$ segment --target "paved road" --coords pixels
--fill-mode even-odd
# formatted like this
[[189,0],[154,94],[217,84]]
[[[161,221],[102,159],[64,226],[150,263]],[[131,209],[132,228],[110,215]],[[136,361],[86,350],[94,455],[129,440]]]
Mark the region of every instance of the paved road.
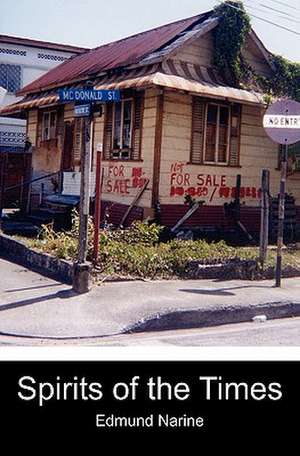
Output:
[[263,323],[246,323],[221,326],[210,328],[157,332],[115,336],[111,337],[64,340],[50,340],[40,339],[18,338],[6,336],[0,336],[0,345],[62,345],[107,346],[182,346],[236,346],[300,346],[300,318],[274,320]]
[[151,324],[152,331],[157,330],[206,326],[210,324],[231,323],[235,321],[251,321],[252,317],[265,313],[282,318],[288,315],[300,315],[300,278],[284,280],[282,289],[274,288],[274,281],[253,282],[240,280],[230,281],[203,280],[193,281],[169,281],[106,283],[94,287],[91,292],[85,295],[77,295],[72,292],[71,287],[49,279],[10,262],[0,259],[0,334],[7,334],[16,336],[61,339],[102,337],[120,334],[138,324],[143,327],[145,321]]

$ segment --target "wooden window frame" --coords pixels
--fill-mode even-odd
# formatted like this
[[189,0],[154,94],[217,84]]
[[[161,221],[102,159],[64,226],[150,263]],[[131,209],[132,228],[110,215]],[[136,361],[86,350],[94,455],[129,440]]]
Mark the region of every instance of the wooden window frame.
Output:
[[[115,111],[117,103],[113,104],[112,115],[112,130],[111,143],[112,147],[111,149],[110,156],[111,160],[121,161],[119,160],[129,161],[132,159],[132,155],[134,130],[134,119],[135,105],[135,101],[134,97],[129,97],[122,99],[119,103],[121,103],[121,125],[120,127],[121,145],[120,149],[115,149],[114,146],[115,122]],[[124,105],[126,101],[131,101],[131,114],[130,137],[130,143],[129,148],[123,148],[123,138],[124,116]],[[128,153],[128,157],[122,156],[124,152]],[[115,156],[116,153],[119,156]]]
[[[42,114],[42,127],[41,138],[41,142],[45,142],[50,141],[56,139],[57,134],[58,114],[57,110],[51,110],[47,111],[43,111]],[[51,125],[50,127],[51,114],[55,113],[55,125],[52,129],[55,131],[54,135],[51,134]],[[48,122],[48,126],[45,126],[45,117],[48,113],[49,118]],[[45,137],[45,128],[48,128],[48,133],[47,137]]]
[[[203,136],[203,165],[222,166],[229,166],[229,153],[230,149],[231,129],[231,123],[232,113],[231,106],[225,104],[214,102],[207,102],[205,108],[205,120]],[[218,106],[217,117],[216,141],[215,150],[215,161],[209,161],[205,159],[206,149],[206,139],[208,119],[208,112],[209,106]],[[228,109],[228,125],[227,138],[226,157],[226,161],[222,162],[218,162],[219,143],[220,121],[220,111],[221,107]]]

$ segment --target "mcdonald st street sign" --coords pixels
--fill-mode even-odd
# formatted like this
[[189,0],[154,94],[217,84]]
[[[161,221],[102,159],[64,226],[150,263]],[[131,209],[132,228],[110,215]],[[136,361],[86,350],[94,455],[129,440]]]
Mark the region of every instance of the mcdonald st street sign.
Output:
[[268,136],[276,143],[289,145],[300,141],[300,103],[292,100],[279,100],[269,106],[263,119],[263,125]]

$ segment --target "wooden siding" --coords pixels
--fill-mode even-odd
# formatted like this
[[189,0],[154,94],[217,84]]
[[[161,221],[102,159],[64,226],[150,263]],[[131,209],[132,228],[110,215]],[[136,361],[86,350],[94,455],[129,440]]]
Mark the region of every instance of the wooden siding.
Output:
[[204,36],[195,40],[194,42],[183,46],[173,55],[178,59],[187,62],[200,65],[207,66],[212,66],[213,49],[213,40],[212,33],[210,32]]
[[26,134],[29,138],[33,146],[36,146],[37,140],[37,132],[38,114],[38,110],[30,110],[28,114],[26,128]]
[[[176,205],[184,203],[184,197],[192,187],[196,192],[194,197],[198,200],[203,200],[207,205],[214,206],[223,204],[232,200],[234,195],[237,173],[242,175],[242,202],[249,207],[259,207],[261,172],[263,168],[270,170],[271,178],[271,193],[276,196],[279,186],[280,173],[277,169],[278,151],[278,146],[267,137],[262,126],[263,108],[244,105],[242,111],[240,147],[240,167],[235,167],[212,165],[195,165],[189,163],[190,157],[192,118],[191,105],[192,107],[192,96],[171,92],[166,92],[165,99],[161,161],[160,188],[159,192],[161,205]],[[288,178],[287,186],[288,192],[292,193],[300,204],[300,174],[295,174]]]
[[[103,198],[104,200],[125,205],[130,205],[138,190],[138,187],[144,179],[151,179],[138,204],[140,206],[146,208],[151,208],[152,198],[152,186],[155,139],[155,128],[157,116],[157,105],[159,93],[158,89],[149,89],[145,91],[143,116],[141,154],[141,159],[136,161],[118,160],[103,160],[104,177],[103,182]],[[97,133],[94,139],[94,150],[98,142],[103,144],[104,117],[102,117],[99,121],[97,128]]]
[[245,44],[242,54],[245,59],[250,66],[260,74],[264,76],[268,77],[272,76],[272,71],[270,66],[252,39],[248,37]]

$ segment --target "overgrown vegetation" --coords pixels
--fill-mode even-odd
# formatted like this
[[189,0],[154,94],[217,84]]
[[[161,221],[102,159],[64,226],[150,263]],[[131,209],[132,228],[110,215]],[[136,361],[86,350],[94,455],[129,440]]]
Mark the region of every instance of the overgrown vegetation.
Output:
[[[214,32],[214,62],[217,68],[221,71],[228,70],[233,78],[236,85],[240,83],[244,73],[244,67],[241,52],[246,40],[247,35],[250,31],[251,27],[251,22],[249,17],[245,10],[242,2],[228,1],[215,8],[215,12],[218,17],[220,17],[220,21]],[[233,6],[235,8],[231,8],[229,5]]]
[[[110,231],[101,229],[100,238],[100,261],[94,273],[104,276],[156,279],[187,278],[191,261],[196,260],[204,264],[223,263],[233,259],[250,260],[257,260],[258,249],[253,247],[245,248],[237,248],[227,245],[224,241],[209,243],[205,240],[187,241],[175,239],[165,243],[160,243],[159,240],[162,227],[153,224],[151,225],[137,221],[129,228],[124,230],[118,229]],[[75,212],[73,219],[73,226],[70,232],[55,232],[51,226],[44,226],[38,239],[26,241],[29,246],[63,259],[76,260],[78,232],[79,228],[78,216]],[[294,267],[300,268],[300,253],[286,252],[284,262]],[[93,230],[92,220],[89,224],[89,246],[88,259],[92,260]],[[275,263],[275,251],[270,253],[269,260],[265,266],[267,269],[273,267]]]
[[272,54],[269,55],[270,62],[274,69],[271,79],[260,75],[243,59],[242,50],[251,27],[251,20],[245,9],[242,1],[233,1],[229,0],[219,5],[215,9],[215,13],[220,19],[219,25],[214,32],[214,47],[215,51],[214,60],[214,64],[220,71],[229,73],[237,87],[245,87],[256,90],[260,90],[269,95],[268,99],[271,100],[272,96],[289,97],[300,102],[300,64],[288,60],[281,56]]

